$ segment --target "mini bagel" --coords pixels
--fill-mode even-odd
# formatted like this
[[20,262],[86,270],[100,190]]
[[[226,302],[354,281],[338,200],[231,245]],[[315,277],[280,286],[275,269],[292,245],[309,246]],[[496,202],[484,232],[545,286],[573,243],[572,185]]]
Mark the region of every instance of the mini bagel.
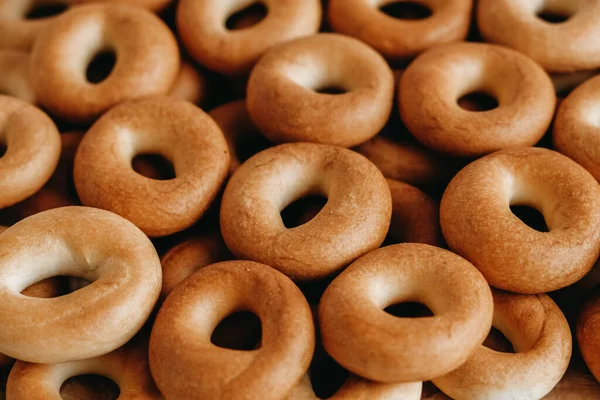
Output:
[[[547,130],[555,111],[556,98],[551,80],[541,67],[527,57],[513,50],[494,45],[478,43],[458,43],[435,48],[423,54],[411,63],[403,75],[399,90],[399,107],[402,119],[412,134],[427,147],[447,155],[466,157],[476,157],[508,147],[531,146],[538,142]],[[490,111],[474,112],[461,108],[457,102],[459,98],[473,92],[483,92],[496,98],[499,105]]]
[[[180,66],[179,52],[175,38],[166,25],[151,12],[128,5],[107,3],[78,6],[68,11],[55,20],[35,44],[32,53],[31,69],[33,85],[40,104],[57,116],[74,121],[85,122],[91,121],[113,106],[124,101],[136,98],[167,93],[174,81]],[[86,76],[86,70],[95,55],[104,51],[113,51],[116,57],[116,62],[108,77],[99,83],[91,83]]]
[[168,95],[174,98],[187,101],[197,105],[202,105],[208,96],[208,91],[206,79],[190,62],[182,61],[180,69],[170,90]]
[[229,30],[225,25],[227,18],[233,14],[244,9],[253,4],[255,0],[207,0],[203,1],[189,0],[181,0],[177,9],[177,30],[187,50],[199,63],[212,70],[229,75],[242,75],[248,72],[263,54],[271,47],[297,38],[312,35],[318,31],[321,20],[321,5],[319,0],[263,0],[259,2],[266,7],[267,13],[264,19],[249,28],[237,30]]
[[[161,274],[159,259],[150,241],[132,224],[117,215],[101,210],[82,207],[65,207],[37,214],[12,226],[0,235],[0,300],[3,306],[0,310],[0,352],[16,359],[37,363],[59,363],[96,357],[109,352],[123,345],[140,329],[150,314],[160,292]],[[42,299],[23,296],[20,291],[34,283],[50,277],[63,275],[80,277],[93,283],[68,295],[48,299]]]
[[408,242],[429,244],[440,247],[443,242],[439,221],[439,206],[437,202],[420,190],[415,187],[405,183],[389,179],[386,180],[390,189],[392,200],[392,216],[388,235],[397,242]]
[[[440,220],[443,234],[450,248],[473,263],[483,274],[492,286],[517,293],[532,294],[554,291],[578,281],[591,269],[600,252],[600,188],[591,175],[575,162],[556,152],[540,148],[524,148],[497,152],[472,163],[459,172],[446,189],[440,205]],[[509,207],[515,205],[534,207],[543,214],[549,232],[540,232],[527,226],[512,213]]]
[[0,4],[0,49],[6,48],[19,49],[25,51],[29,51],[37,38],[39,32],[46,28],[50,22],[56,19],[56,16],[47,17],[35,19],[28,19],[26,15],[38,6],[47,4],[62,5],[67,5],[73,2],[73,0],[58,0],[54,1],[44,0],[3,0]]
[[431,10],[432,15],[422,20],[402,20],[390,16],[381,11],[380,7],[393,2],[389,0],[330,0],[328,11],[328,20],[334,31],[358,38],[373,47],[387,59],[393,62],[398,62],[411,58],[429,48],[450,42],[464,40],[468,32],[471,18],[472,0],[456,0],[441,2],[433,0],[418,1]]
[[556,149],[563,154],[574,160],[588,170],[600,182],[600,154],[596,150],[600,145],[600,140],[597,136],[600,131],[600,124],[595,116],[600,108],[600,103],[597,99],[597,94],[600,90],[600,75],[587,81],[573,91],[561,104],[558,110],[553,129],[553,142]]
[[120,390],[119,399],[128,400],[156,400],[163,399],[152,379],[148,364],[147,347],[140,343],[130,343],[110,353],[95,358],[50,365],[36,364],[19,361],[11,369],[6,388],[7,397],[16,400],[42,399],[55,400],[63,399],[60,392],[62,384],[71,377],[88,374],[94,374],[104,376],[110,379],[118,385]]
[[[150,366],[155,382],[166,398],[181,399],[219,398],[226,399],[243,398],[247,399],[282,398],[299,382],[309,365],[314,347],[314,330],[310,308],[303,295],[290,279],[268,266],[249,261],[228,261],[202,268],[175,288],[158,313],[151,335],[150,346]],[[259,317],[262,327],[261,345],[257,350],[243,351],[220,348],[211,343],[211,334],[221,320],[230,314],[241,310],[250,311]]]
[[161,261],[163,276],[163,281],[161,293],[162,300],[167,297],[179,283],[199,269],[212,264],[230,259],[231,255],[219,234],[211,234],[186,240],[173,247],[161,257]]
[[[493,304],[490,289],[482,275],[467,261],[450,252],[433,246],[421,244],[399,244],[384,247],[367,254],[353,263],[332,282],[326,290],[319,304],[319,319],[323,344],[328,353],[345,368],[362,377],[381,382],[406,382],[425,381],[452,371],[468,359],[484,340],[492,324]],[[421,318],[398,318],[386,313],[383,309],[390,305],[409,301],[424,303],[433,312],[434,316]]]
[[6,145],[6,152],[0,159],[0,186],[2,190],[0,197],[0,208],[7,207],[25,199],[39,190],[50,178],[58,162],[61,144],[59,132],[53,122],[44,112],[24,101],[14,98],[0,95],[0,144]]
[[578,317],[576,334],[580,351],[587,366],[597,380],[600,381],[600,341],[597,334],[600,324],[600,292],[596,289],[585,303]]
[[[250,76],[247,89],[247,108],[252,119],[261,132],[269,139],[276,143],[303,141],[350,147],[358,145],[376,135],[386,123],[392,107],[394,78],[392,71],[381,56],[370,47],[355,39],[336,34],[318,34],[307,38],[298,39],[272,49],[257,63]],[[331,86],[343,89],[345,93],[335,95],[316,92]]]
[[562,312],[548,295],[522,295],[493,290],[494,312],[493,326],[502,331],[514,346],[515,354],[498,352],[481,345],[468,361],[447,375],[433,379],[433,383],[451,397],[458,399],[476,398],[495,399],[521,398],[540,399],[550,392],[558,383],[567,369],[571,355],[572,340],[569,326]]
[[102,2],[120,4],[128,4],[139,7],[147,9],[154,12],[159,12],[165,9],[174,0],[71,0],[78,4],[90,3],[99,1]]
[[[260,152],[240,166],[230,180],[223,195],[220,218],[222,235],[229,249],[239,258],[249,259],[265,263],[296,279],[307,280],[330,275],[362,255],[379,247],[385,238],[391,216],[391,197],[386,181],[376,167],[363,157],[349,150],[325,145],[305,143],[294,143],[277,146]],[[288,230],[284,225],[280,213],[285,207],[297,199],[312,194],[321,194],[329,199],[327,203],[315,217],[305,224]]]
[[230,175],[245,161],[244,154],[248,149],[248,147],[261,147],[268,146],[269,142],[260,133],[253,123],[248,114],[245,101],[239,100],[222,105],[210,111],[209,114],[220,127],[227,142],[231,156]]
[[[528,55],[550,72],[572,72],[578,70],[592,69],[600,67],[600,43],[596,40],[600,33],[600,27],[597,22],[600,17],[600,3],[586,0],[560,1],[543,1],[529,2],[525,0],[480,0],[477,9],[477,23],[484,40],[508,46]],[[559,23],[549,23],[538,16],[544,11],[568,17],[566,21]]]
[[[75,158],[74,174],[76,189],[83,204],[112,211],[130,220],[149,236],[162,236],[174,233],[190,226],[202,216],[216,196],[228,172],[229,156],[227,145],[219,128],[203,111],[189,103],[166,97],[156,97],[131,101],[118,105],[101,117],[88,132],[80,145]],[[136,154],[160,154],[173,162],[176,178],[168,180],[156,180],[147,178],[135,172],[131,166],[131,161]]]
[[30,58],[28,53],[18,50],[0,50],[0,92],[10,96],[15,97],[33,104],[35,104],[35,94],[32,85],[30,75]]

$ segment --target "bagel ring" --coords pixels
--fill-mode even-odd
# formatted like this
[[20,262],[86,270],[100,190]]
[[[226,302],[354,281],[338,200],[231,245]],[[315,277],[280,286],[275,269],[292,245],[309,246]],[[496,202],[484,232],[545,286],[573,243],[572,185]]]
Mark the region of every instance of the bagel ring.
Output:
[[0,50],[0,92],[9,96],[15,97],[30,103],[35,104],[35,97],[30,76],[30,58],[28,53],[18,50],[9,50]]
[[[442,199],[440,209],[440,220],[443,234],[450,248],[474,264],[483,274],[491,286],[517,293],[532,294],[548,292],[567,286],[581,279],[592,267],[600,252],[600,188],[591,175],[575,162],[556,152],[540,148],[524,148],[497,152],[471,163],[457,174],[447,187]],[[518,205],[533,207],[541,212],[546,222],[549,232],[540,232],[527,226],[512,213],[509,207]]]
[[[554,114],[556,99],[552,82],[547,74],[534,62],[527,57],[513,50],[495,45],[465,42],[438,47],[426,52],[411,63],[404,73],[399,88],[399,107],[402,119],[411,133],[424,145],[438,152],[453,156],[476,157],[508,147],[531,146],[538,142],[547,130]],[[458,105],[458,98],[473,92],[482,92],[496,97],[499,106],[491,110],[478,112],[466,111]]]
[[[324,349],[344,368],[362,377],[380,382],[405,382],[426,381],[454,370],[469,358],[486,337],[492,322],[493,302],[490,290],[482,275],[467,261],[448,251],[426,244],[399,244],[384,247],[367,254],[353,263],[333,281],[325,291],[319,305],[320,328]],[[385,312],[385,308],[397,302],[419,302],[428,306],[434,316],[421,318],[397,318]]]
[[[158,314],[151,334],[150,345],[150,367],[157,386],[167,398],[248,399],[283,398],[300,380],[308,368],[314,347],[314,330],[310,308],[303,295],[290,279],[270,267],[250,261],[228,261],[202,268],[179,285],[166,300]],[[221,348],[211,343],[211,335],[221,320],[230,314],[242,310],[250,311],[260,318],[262,329],[261,347],[255,350],[243,351]]]
[[597,99],[597,94],[600,90],[600,75],[587,81],[573,91],[561,104],[558,110],[554,124],[553,133],[553,140],[555,148],[563,154],[574,160],[585,168],[600,182],[600,176],[600,140],[597,135],[600,131],[600,125],[597,121],[596,115],[600,107],[600,103]]
[[[318,34],[310,37],[298,39],[279,46],[266,53],[251,72],[247,88],[247,108],[252,119],[261,132],[270,140],[277,143],[303,141],[350,147],[358,145],[376,135],[386,123],[391,111],[393,99],[394,75],[384,59],[374,50],[356,39],[336,34]],[[344,89],[344,93],[335,95],[317,92],[328,87]]]
[[[218,126],[201,110],[190,103],[166,97],[156,97],[131,101],[118,105],[101,117],[86,134],[80,145],[75,158],[74,175],[76,188],[83,204],[112,211],[131,221],[149,236],[164,236],[184,229],[195,223],[210,206],[226,177],[229,165],[229,155],[226,142]],[[131,162],[135,154],[160,154],[173,162],[176,178],[168,180],[154,180],[141,175],[133,170]]]
[[596,380],[600,382],[600,341],[597,334],[600,326],[600,292],[596,289],[589,299],[587,299],[578,317],[576,333],[579,348],[586,364],[589,369],[594,376]]
[[468,32],[471,18],[472,0],[455,0],[442,2],[434,0],[426,0],[417,2],[429,8],[433,15],[421,20],[402,20],[390,16],[381,11],[380,7],[395,2],[392,0],[329,0],[328,20],[334,31],[357,38],[373,47],[387,59],[393,62],[400,62],[411,58],[425,50],[445,43],[464,40]]
[[[373,164],[358,154],[349,150],[331,146],[307,143],[291,143],[277,146],[263,151],[252,157],[238,168],[227,185],[221,203],[221,232],[228,247],[238,258],[254,260],[272,266],[294,279],[307,280],[326,276],[338,270],[362,255],[379,247],[385,238],[391,217],[391,201],[390,192],[385,179]],[[329,200],[316,216],[305,224],[289,229],[284,226],[280,212],[297,198],[321,193]]]
[[59,400],[63,399],[60,393],[62,384],[71,377],[89,374],[104,376],[110,379],[119,386],[120,392],[119,399],[124,400],[142,399],[147,400],[159,400],[163,399],[154,383],[148,366],[147,347],[139,343],[130,343],[110,353],[95,358],[52,365],[36,364],[18,361],[10,371],[6,388],[7,397],[16,400],[44,399],[51,400]]
[[263,54],[271,47],[297,38],[312,35],[318,31],[321,21],[321,5],[319,0],[263,0],[259,2],[267,8],[267,15],[255,25],[245,29],[229,30],[225,25],[227,18],[233,14],[246,8],[256,2],[252,0],[181,0],[178,6],[176,19],[177,29],[182,41],[189,52],[199,63],[210,69],[226,75],[242,75],[248,72]]
[[[160,262],[152,244],[135,226],[117,215],[101,210],[82,207],[65,207],[37,214],[10,227],[0,235],[0,303],[0,352],[16,359],[37,363],[58,363],[95,357],[109,352],[123,345],[140,329],[150,314],[159,295],[161,280]],[[58,275],[66,275],[79,277],[93,283],[77,291],[57,298],[44,299],[22,296],[21,291],[36,282]]]
[[[486,41],[492,42],[511,47],[529,56],[550,72],[572,72],[578,70],[594,69],[600,67],[600,44],[597,39],[600,34],[600,27],[597,22],[600,18],[600,2],[584,0],[560,1],[494,0],[480,0],[477,9],[477,23],[481,34]],[[537,16],[542,12],[549,12],[568,17],[566,21],[559,23],[549,23]]]
[[493,290],[494,306],[493,326],[502,331],[514,346],[515,354],[499,352],[483,346],[478,349],[469,360],[451,373],[432,380],[434,384],[451,397],[459,399],[476,398],[495,399],[499,400],[513,398],[541,399],[554,388],[561,379],[568,367],[571,355],[572,339],[568,322],[560,309],[547,294],[535,295],[522,295]]
[[[33,84],[39,103],[57,116],[74,121],[90,122],[113,106],[124,101],[147,96],[165,94],[171,87],[180,68],[179,52],[175,38],[166,25],[151,12],[129,5],[105,3],[79,6],[71,9],[52,22],[36,42],[31,55],[31,71]],[[107,78],[98,83],[91,83],[86,76],[86,70],[95,55],[104,51],[113,51],[116,57],[114,66]]]
[[44,112],[27,102],[10,97],[0,95],[0,144],[6,145],[6,152],[0,159],[0,208],[4,208],[23,200],[35,193],[46,183],[51,176],[59,160],[61,148],[61,141],[59,132],[53,122]]

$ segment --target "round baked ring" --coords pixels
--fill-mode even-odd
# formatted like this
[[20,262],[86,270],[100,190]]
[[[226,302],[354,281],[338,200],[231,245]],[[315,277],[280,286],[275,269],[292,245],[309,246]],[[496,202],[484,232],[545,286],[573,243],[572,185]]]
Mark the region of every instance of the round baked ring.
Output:
[[[31,70],[33,85],[39,102],[53,114],[66,119],[83,122],[91,121],[113,106],[124,101],[136,98],[167,93],[174,81],[180,66],[179,52],[176,40],[170,30],[157,16],[146,10],[128,5],[107,3],[85,5],[72,8],[51,23],[36,43],[32,51]],[[109,76],[98,84],[87,81],[86,70],[94,56],[103,51],[113,51],[116,56],[116,62]]]
[[321,5],[319,0],[263,0],[259,1],[267,8],[267,15],[255,25],[245,29],[235,30],[228,30],[225,24],[229,16],[254,4],[255,0],[181,0],[177,9],[177,30],[187,50],[199,63],[212,70],[229,75],[242,75],[248,72],[260,57],[271,47],[300,37],[309,36],[317,32],[321,22]]
[[432,15],[422,20],[403,20],[392,17],[379,10],[383,6],[395,2],[395,0],[329,0],[328,20],[334,31],[357,38],[373,47],[387,59],[393,62],[404,61],[432,47],[451,42],[465,40],[470,26],[472,7],[472,0],[454,0],[448,1],[422,0],[417,2],[431,9]]
[[[600,252],[600,188],[591,175],[575,162],[556,152],[540,148],[524,148],[497,152],[471,163],[457,174],[445,191],[440,205],[440,220],[443,234],[450,248],[474,264],[483,274],[492,286],[513,292],[531,294],[553,291],[578,281],[591,269]],[[531,206],[543,214],[549,232],[539,232],[525,224],[512,213],[509,206]]]
[[597,120],[597,114],[600,109],[600,102],[597,98],[597,94],[600,90],[600,75],[587,81],[577,88],[560,104],[554,124],[553,139],[555,148],[563,154],[574,160],[588,170],[600,182],[600,139],[598,135],[600,131],[600,124]]
[[[405,382],[426,381],[450,372],[468,359],[487,336],[492,323],[493,303],[490,289],[482,275],[467,261],[447,250],[424,244],[398,244],[384,247],[367,254],[353,263],[332,282],[324,293],[319,305],[319,318],[323,347],[340,365],[359,376],[381,382]],[[418,302],[428,306],[434,316],[421,318],[398,318],[385,312],[384,308],[400,302]]]
[[493,326],[501,331],[512,343],[516,353],[504,353],[480,346],[470,359],[449,374],[432,380],[434,384],[451,397],[459,399],[480,398],[495,400],[514,398],[541,399],[555,387],[566,371],[570,360],[572,348],[572,339],[568,322],[560,309],[548,295],[522,295],[493,290],[494,306]]
[[600,293],[597,288],[590,297],[586,301],[578,317],[576,334],[580,351],[587,366],[597,380],[600,381],[600,341],[598,335],[598,330],[600,327]]
[[30,77],[30,58],[28,53],[18,50],[6,49],[8,50],[0,50],[0,93],[15,97],[33,104],[35,104],[35,96]]
[[[208,208],[219,191],[227,175],[229,164],[227,145],[219,128],[202,110],[187,102],[166,97],[154,97],[123,103],[113,108],[99,119],[86,134],[80,145],[75,158],[74,175],[76,188],[83,204],[112,211],[130,220],[149,236],[163,236],[185,229],[197,221]],[[176,178],[168,180],[154,180],[141,175],[134,171],[130,163],[136,154],[160,154],[173,162]]]
[[38,191],[50,178],[59,160],[61,148],[60,135],[52,120],[41,110],[24,101],[11,97],[0,95],[0,144],[6,145],[6,152],[0,159],[0,208],[8,207],[28,197]]
[[[356,39],[336,34],[318,34],[313,36],[292,41],[271,50],[257,63],[250,76],[247,91],[247,108],[252,119],[261,132],[268,138],[276,143],[303,141],[350,147],[358,145],[376,135],[387,122],[392,107],[394,87],[394,75],[385,61],[376,51]],[[328,87],[335,87],[345,90],[343,94],[324,94],[316,91]]]
[[[403,75],[399,89],[399,108],[402,119],[411,133],[424,145],[438,152],[454,156],[475,157],[508,147],[531,146],[538,142],[547,130],[554,114],[556,99],[552,82],[543,69],[527,57],[513,50],[494,45],[478,43],[457,43],[431,49],[412,62]],[[499,106],[491,110],[480,112],[469,111],[460,107],[456,100],[472,92],[483,92],[496,98]]]
[[[512,47],[519,51],[528,55],[550,72],[570,72],[578,70],[593,69],[600,66],[600,44],[597,39],[600,34],[600,26],[597,22],[600,18],[600,2],[585,0],[555,1],[546,0],[538,1],[516,0],[480,0],[477,9],[477,21],[480,32],[485,40]],[[536,16],[541,12],[550,12],[569,17],[567,21],[560,23],[549,23]]]
[[[12,226],[0,235],[0,303],[0,352],[17,359],[37,363],[59,363],[96,357],[109,352],[123,345],[140,329],[150,314],[159,295],[161,280],[160,262],[152,243],[133,225],[117,215],[101,210],[83,207],[65,207],[37,214]],[[22,296],[21,291],[34,283],[53,276],[76,276],[93,283],[77,291],[57,298],[43,299]]]
[[196,68],[190,63],[182,60],[180,69],[170,90],[169,91],[168,95],[174,98],[187,101],[199,106],[203,104],[208,96],[207,82],[205,76]]
[[126,400],[142,399],[147,400],[163,400],[154,383],[148,366],[147,343],[139,339],[136,343],[132,342],[110,353],[95,358],[52,365],[36,364],[19,361],[11,369],[6,388],[7,397],[16,400],[42,399],[53,400],[62,400],[60,390],[63,383],[68,379],[75,376],[90,374],[104,376],[110,379],[119,386],[120,392],[119,399]]
[[[238,258],[249,259],[264,263],[277,269],[294,279],[307,280],[330,275],[362,255],[379,247],[385,238],[391,217],[391,197],[386,181],[377,168],[362,156],[350,150],[325,145],[306,143],[295,143],[276,146],[258,153],[239,167],[230,180],[225,190],[221,205],[221,232],[228,247]],[[284,225],[280,213],[287,205],[304,196],[320,194],[328,198],[327,203],[315,217],[303,225],[288,230]]]
[[[314,328],[310,308],[303,295],[290,279],[268,266],[249,261],[227,261],[202,268],[179,285],[166,300],[159,312],[152,330],[150,342],[150,367],[157,386],[167,398],[248,399],[283,398],[299,381],[308,368],[314,348]],[[260,318],[262,329],[261,347],[255,350],[243,351],[220,348],[211,343],[211,336],[218,323],[230,314],[242,310],[250,311]]]

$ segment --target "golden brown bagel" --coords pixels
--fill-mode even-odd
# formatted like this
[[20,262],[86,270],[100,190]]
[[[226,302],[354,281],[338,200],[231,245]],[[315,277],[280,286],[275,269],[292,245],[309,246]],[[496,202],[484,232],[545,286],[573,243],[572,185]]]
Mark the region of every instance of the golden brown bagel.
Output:
[[182,60],[180,69],[170,90],[169,91],[168,95],[174,98],[187,101],[199,106],[203,104],[208,96],[208,91],[206,79],[202,73],[190,63]]
[[[96,357],[116,349],[132,338],[145,322],[159,296],[161,279],[160,262],[152,244],[135,226],[119,216],[103,210],[81,207],[65,207],[37,214],[10,227],[0,235],[0,301],[3,305],[0,311],[0,352],[20,360],[38,363],[57,363]],[[42,299],[23,296],[20,292],[32,284],[53,276],[77,276],[93,283],[69,295],[48,299]]]
[[[531,146],[538,142],[547,130],[553,116],[556,100],[551,80],[541,67],[527,57],[513,50],[494,45],[478,43],[458,43],[438,47],[424,53],[411,63],[403,75],[399,89],[399,107],[402,119],[411,133],[424,145],[438,152],[454,156],[476,157],[508,147]],[[474,112],[461,108],[457,101],[463,96],[475,92],[483,92],[496,98],[499,107],[486,111]]]
[[574,160],[588,170],[596,179],[600,182],[600,139],[598,135],[600,131],[600,125],[596,118],[599,107],[598,94],[600,90],[600,76],[591,79],[575,89],[561,104],[557,113],[553,131],[553,140],[555,148],[563,154]]
[[[190,226],[202,216],[218,193],[228,171],[229,155],[226,142],[219,128],[209,116],[192,104],[166,97],[153,97],[123,103],[103,115],[86,134],[76,154],[74,171],[75,183],[80,198],[83,204],[112,211],[130,220],[149,236],[162,236],[174,233]],[[168,180],[154,180],[136,173],[131,166],[131,161],[136,154],[160,154],[173,162],[176,178]]]
[[[600,188],[591,175],[575,162],[556,152],[540,148],[525,148],[496,152],[472,163],[459,172],[446,189],[440,205],[440,220],[443,234],[450,248],[473,263],[483,274],[491,285],[504,290],[527,294],[543,293],[567,286],[581,279],[592,267],[600,252]],[[527,226],[512,213],[509,207],[515,205],[534,207],[543,214],[549,232],[540,232]]]
[[6,152],[0,159],[0,209],[12,205],[30,196],[40,189],[49,179],[57,165],[60,154],[60,135],[52,120],[41,110],[24,101],[14,98],[0,95],[0,144],[6,145]]
[[15,97],[33,104],[35,104],[35,94],[32,85],[30,75],[30,58],[28,53],[23,51],[17,50],[8,49],[4,50],[0,50],[0,92],[9,96]]
[[253,4],[255,0],[181,0],[177,9],[177,30],[187,50],[199,63],[212,70],[229,75],[242,75],[248,72],[260,57],[271,47],[297,38],[311,35],[317,33],[321,20],[321,6],[319,0],[263,0],[259,2],[267,8],[267,15],[257,24],[245,29],[229,30],[225,25],[227,18],[233,14],[244,9]]
[[[261,132],[268,138],[276,143],[304,141],[349,147],[358,145],[376,135],[386,123],[392,107],[394,78],[392,71],[381,56],[370,47],[355,39],[337,34],[320,34],[306,38],[298,39],[274,48],[265,54],[253,69],[249,79],[247,91],[247,108],[252,119]],[[325,94],[317,91],[329,87],[343,89],[343,94]]]
[[[295,279],[307,280],[330,275],[362,255],[380,246],[387,232],[391,215],[391,201],[389,189],[385,180],[377,168],[361,155],[346,149],[325,145],[305,143],[294,143],[281,145],[265,150],[252,157],[238,168],[230,180],[223,195],[220,218],[222,235],[229,249],[239,258],[250,259],[267,264]],[[280,213],[288,205],[303,196],[321,194],[328,199],[327,203],[315,217],[306,223],[288,230],[283,223]]]
[[578,318],[577,325],[577,337],[579,348],[587,366],[597,380],[600,381],[600,338],[598,334],[600,327],[600,292],[597,289],[586,302]]
[[[167,399],[282,399],[298,383],[308,367],[314,347],[314,330],[310,308],[302,294],[292,281],[277,271],[265,265],[249,261],[228,261],[202,268],[179,285],[166,300],[159,312],[151,334],[150,347],[150,367],[157,386]],[[239,310],[250,311],[259,317],[262,327],[261,345],[257,350],[243,351],[218,347],[211,342],[211,336],[216,326],[228,315]]]
[[394,2],[390,0],[330,0],[328,8],[328,20],[334,31],[358,38],[373,47],[387,59],[393,62],[402,61],[411,58],[429,48],[450,42],[464,40],[468,32],[471,18],[472,0],[453,0],[447,1],[423,0],[416,3],[426,6],[433,14],[423,20],[402,20],[390,16],[381,11],[380,7]]
[[148,351],[147,342],[137,340],[140,342],[131,342],[113,352],[95,358],[50,365],[36,364],[18,361],[11,370],[7,384],[7,398],[15,400],[59,400],[63,399],[60,392],[62,384],[69,378],[81,375],[93,374],[107,377],[117,384],[120,390],[119,400],[162,400],[163,398],[154,384],[148,365]]
[[[36,43],[32,51],[31,68],[33,85],[39,102],[53,114],[73,121],[90,122],[116,104],[131,99],[167,93],[174,81],[180,66],[179,52],[175,38],[166,25],[151,12],[127,4],[88,4],[73,8],[54,20]],[[91,83],[86,76],[87,67],[95,55],[103,51],[114,51],[117,60],[108,77],[98,83]]]
[[544,294],[538,295],[521,295],[495,290],[492,292],[494,300],[494,311],[493,326],[501,331],[512,343],[515,353],[499,352],[483,346],[479,347],[472,357],[457,369],[446,375],[433,379],[433,383],[451,397],[457,399],[541,399],[555,387],[567,369],[571,355],[572,342],[571,333],[567,321],[559,308],[550,297]]
[[[484,340],[492,324],[493,304],[490,289],[482,275],[467,261],[450,252],[433,246],[421,244],[399,244],[381,248],[362,257],[352,264],[334,280],[326,290],[319,304],[319,319],[323,344],[328,353],[343,367],[360,376],[382,382],[411,382],[428,380],[450,372],[467,360]],[[397,318],[385,312],[385,308],[396,303],[413,301],[424,304],[433,312],[434,316],[421,318]]]
[[[519,51],[528,55],[543,66],[547,70],[553,72],[571,72],[577,70],[600,68],[600,43],[596,40],[600,33],[600,26],[597,22],[600,17],[600,3],[594,0],[544,1],[510,0],[480,0],[477,9],[477,23],[484,40],[512,47]],[[568,17],[566,21],[559,23],[550,23],[537,16],[543,11]]]

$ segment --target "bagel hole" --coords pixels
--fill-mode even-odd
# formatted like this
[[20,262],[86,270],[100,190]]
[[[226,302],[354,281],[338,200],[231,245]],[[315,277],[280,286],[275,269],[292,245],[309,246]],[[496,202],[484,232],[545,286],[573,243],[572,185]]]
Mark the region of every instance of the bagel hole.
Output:
[[96,84],[100,83],[109,77],[115,66],[117,58],[116,53],[112,50],[102,50],[94,56],[88,65],[86,72],[86,77],[89,83]]
[[139,174],[145,177],[156,180],[167,180],[174,179],[176,175],[173,164],[165,157],[159,154],[141,154],[135,156],[132,160],[132,168]]
[[46,298],[50,298],[59,297],[74,292],[71,288],[68,276],[54,276],[35,283],[21,291],[21,294],[29,297]]
[[494,109],[498,107],[498,102],[496,98],[486,93],[482,92],[473,92],[465,95],[459,98],[457,102],[460,107],[468,111],[479,112],[488,111]]
[[332,86],[327,86],[315,89],[315,92],[322,94],[338,95],[347,93],[347,91],[343,88],[339,86],[331,85]]
[[6,154],[7,150],[7,146],[4,144],[0,143],[0,158],[1,158]]
[[545,220],[543,214],[536,209],[532,207],[520,205],[511,205],[510,208],[511,212],[524,223],[531,228],[540,232],[549,232],[549,230]]
[[514,353],[514,349],[511,342],[507,339],[501,331],[493,327],[492,327],[490,331],[483,344],[486,347],[499,352],[510,353]]
[[426,6],[416,2],[412,2],[397,2],[386,4],[380,7],[380,11],[391,17],[398,19],[409,20],[421,20],[430,17],[432,14],[432,10]]
[[215,345],[224,348],[239,350],[254,350],[261,347],[262,329],[260,319],[254,313],[246,311],[240,311],[229,315],[220,322],[215,329],[211,337],[211,342]]
[[281,217],[285,227],[288,228],[292,228],[300,226],[310,221],[320,212],[327,202],[327,198],[319,195],[313,195],[309,196],[303,197],[291,203],[281,211]]
[[118,385],[110,379],[100,375],[86,374],[88,375],[81,375],[70,378],[63,383],[60,389],[60,395],[63,400],[80,400],[84,399],[89,400],[114,400],[118,398],[120,394],[120,390]]
[[55,4],[37,4],[26,14],[25,19],[40,19],[55,16],[64,12],[69,7],[65,4],[53,3]]
[[260,2],[256,2],[241,10],[234,13],[227,18],[225,25],[228,30],[240,30],[249,28],[257,24],[267,16],[268,10],[264,4]]
[[415,318],[430,317],[434,315],[430,309],[422,303],[414,302],[402,302],[393,304],[385,308],[384,311],[393,316],[401,318]]
[[315,394],[319,399],[327,399],[333,397],[339,390],[342,387],[349,375],[348,371],[338,364],[333,358],[323,351],[318,356],[314,358],[309,369],[309,375],[312,387]]
[[557,24],[565,22],[570,18],[570,15],[549,10],[541,10],[541,11],[537,13],[537,17],[542,20],[549,23],[553,24]]

